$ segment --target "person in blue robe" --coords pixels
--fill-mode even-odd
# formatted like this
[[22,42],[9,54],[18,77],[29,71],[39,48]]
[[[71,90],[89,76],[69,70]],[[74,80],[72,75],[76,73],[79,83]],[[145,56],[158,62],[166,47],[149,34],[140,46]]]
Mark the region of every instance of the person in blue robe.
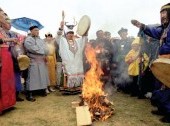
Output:
[[[161,7],[160,13],[161,25],[146,25],[136,20],[131,20],[131,23],[142,30],[143,32],[149,36],[154,38],[160,40],[159,57],[162,58],[169,58],[170,60],[170,3],[167,3]],[[163,113],[164,115],[164,117],[160,120],[163,122],[165,122],[170,123],[170,91],[167,92],[168,89],[169,91],[170,90],[167,86],[166,89],[167,90],[160,90],[153,92],[153,96],[151,96],[156,98],[155,103],[159,111],[158,113]]]

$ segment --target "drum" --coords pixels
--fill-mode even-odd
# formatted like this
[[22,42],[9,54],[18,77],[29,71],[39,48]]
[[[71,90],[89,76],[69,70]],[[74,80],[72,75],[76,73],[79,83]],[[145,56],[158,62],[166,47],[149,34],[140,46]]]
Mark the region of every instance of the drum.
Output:
[[30,58],[26,55],[20,55],[17,57],[18,63],[20,70],[25,70],[29,67],[30,63]]
[[25,51],[23,45],[21,44],[17,44],[13,46],[12,45],[11,50],[12,56],[16,59],[17,59],[20,70],[24,70],[28,68],[30,64],[30,60],[28,56],[26,54],[25,56]]
[[156,59],[151,65],[150,68],[155,77],[165,85],[170,88],[170,76],[169,78],[170,72],[170,59],[164,58],[160,58]]
[[81,36],[86,35],[86,33],[88,33],[91,23],[91,21],[89,17],[90,16],[84,15],[80,20],[77,27],[77,34]]

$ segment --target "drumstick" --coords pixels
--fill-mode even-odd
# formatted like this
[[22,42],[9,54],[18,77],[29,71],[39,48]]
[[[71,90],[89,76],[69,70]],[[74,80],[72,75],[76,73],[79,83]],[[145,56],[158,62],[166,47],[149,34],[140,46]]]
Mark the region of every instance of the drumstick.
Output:
[[65,15],[64,10],[62,10],[62,21],[64,21]]
[[[64,22],[65,15],[64,10],[62,10],[62,20],[63,24]],[[66,37],[65,30],[64,32],[64,36]],[[64,25],[63,28],[64,30]]]

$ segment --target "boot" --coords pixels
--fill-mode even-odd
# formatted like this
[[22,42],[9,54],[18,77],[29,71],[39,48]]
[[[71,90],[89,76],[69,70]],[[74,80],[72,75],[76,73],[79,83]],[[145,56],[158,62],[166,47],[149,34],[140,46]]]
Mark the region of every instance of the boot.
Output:
[[56,85],[55,87],[58,91],[60,89],[60,85]]
[[21,102],[25,100],[23,99],[20,97],[19,96],[19,92],[17,90],[16,95],[16,101]]
[[29,101],[33,102],[37,99],[33,98],[32,93],[31,91],[27,91],[27,94],[26,99]]
[[164,117],[165,113],[165,112],[158,110],[152,110],[151,113],[155,115],[163,115]]
[[48,89],[50,92],[55,92],[55,90],[50,86]]
[[164,117],[160,119],[161,122],[166,123],[170,123],[170,113],[167,113]]
[[43,97],[47,96],[46,89],[42,89],[41,96]]

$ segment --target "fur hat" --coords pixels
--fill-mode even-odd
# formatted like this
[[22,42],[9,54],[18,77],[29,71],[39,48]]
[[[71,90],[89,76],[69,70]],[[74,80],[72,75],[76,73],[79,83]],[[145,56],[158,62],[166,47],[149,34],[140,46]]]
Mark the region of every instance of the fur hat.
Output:
[[164,10],[170,10],[170,3],[166,4],[161,7],[160,13],[161,12]]
[[53,35],[49,32],[45,34],[46,39],[48,36],[53,37]]

